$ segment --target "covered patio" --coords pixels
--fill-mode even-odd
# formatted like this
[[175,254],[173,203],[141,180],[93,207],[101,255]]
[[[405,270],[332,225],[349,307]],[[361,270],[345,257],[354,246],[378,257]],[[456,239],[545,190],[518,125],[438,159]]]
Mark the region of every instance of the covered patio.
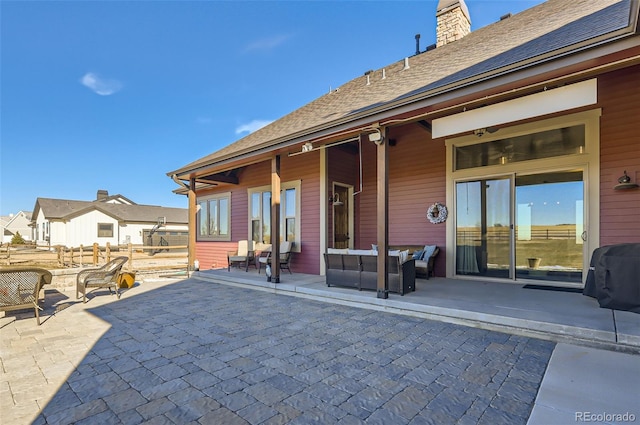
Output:
[[324,276],[297,273],[281,275],[281,282],[277,284],[268,282],[266,276],[252,269],[248,271],[224,268],[195,272],[193,278],[228,285],[246,287],[281,294],[423,318],[550,340],[621,351],[640,352],[640,315],[630,312],[599,308],[598,301],[572,289],[564,288],[529,289],[522,284],[444,278],[416,279],[416,291],[402,296],[390,293],[387,299],[378,298],[376,291],[359,291],[355,289],[326,286]]

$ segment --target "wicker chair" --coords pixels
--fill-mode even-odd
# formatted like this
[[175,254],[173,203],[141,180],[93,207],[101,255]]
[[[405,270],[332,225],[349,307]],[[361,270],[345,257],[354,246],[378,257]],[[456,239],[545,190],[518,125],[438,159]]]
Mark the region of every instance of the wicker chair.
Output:
[[129,258],[125,256],[121,256],[112,260],[103,266],[99,268],[86,269],[79,272],[76,279],[76,299],[81,291],[83,295],[83,303],[86,303],[86,294],[88,289],[103,288],[108,288],[111,295],[115,292],[119,300],[120,294],[118,282],[118,278],[122,268]]
[[39,268],[11,267],[0,269],[0,311],[6,311],[21,310],[30,308],[34,308],[37,324],[40,325],[40,320],[39,311],[43,309],[39,304],[40,292],[45,284],[50,284],[52,279],[52,275],[49,271]]

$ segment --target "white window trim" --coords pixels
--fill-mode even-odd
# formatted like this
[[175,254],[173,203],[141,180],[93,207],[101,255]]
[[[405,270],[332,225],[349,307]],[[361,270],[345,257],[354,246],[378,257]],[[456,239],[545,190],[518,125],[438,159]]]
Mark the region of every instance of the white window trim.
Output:
[[[296,203],[295,230],[296,238],[294,242],[293,252],[300,252],[301,238],[301,180],[295,180],[281,183],[281,191],[284,191],[288,189],[296,189]],[[271,185],[264,185],[266,186],[254,187],[247,189],[248,195],[248,200],[247,204],[248,212],[247,219],[248,231],[247,235],[251,236],[252,232],[252,197],[253,193],[260,192],[271,191]],[[283,224],[283,216],[281,215],[280,219],[281,233],[281,237],[283,236],[282,232],[284,231]],[[281,197],[281,202],[283,202],[283,197]]]
[[[222,193],[217,193],[196,198],[196,204],[197,211],[196,218],[196,240],[204,242],[211,241],[231,241],[231,227],[232,223],[231,210],[231,192],[226,192]],[[227,216],[229,221],[228,224],[228,235],[200,235],[200,210],[198,207],[201,202],[206,201],[208,202],[212,200],[219,200],[222,199],[227,199]]]

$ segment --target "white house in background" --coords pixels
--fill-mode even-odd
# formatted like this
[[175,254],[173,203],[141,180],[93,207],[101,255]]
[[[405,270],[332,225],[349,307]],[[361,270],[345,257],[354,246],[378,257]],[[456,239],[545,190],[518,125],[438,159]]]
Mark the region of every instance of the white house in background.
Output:
[[10,243],[13,237],[19,232],[25,241],[29,241],[33,239],[32,234],[32,228],[30,227],[31,219],[31,213],[29,212],[20,211],[16,214],[11,214],[7,216],[0,216],[0,226],[2,237],[1,243]]
[[[32,217],[31,224],[34,229],[34,237],[38,245],[54,246],[59,245],[69,247],[90,246],[94,243],[104,246],[108,243],[112,245],[120,245],[130,243],[137,245],[158,245],[169,241],[169,245],[186,245],[188,233],[188,209],[146,205],[140,205],[121,195],[109,195],[106,190],[99,190],[95,201],[82,201],[46,198],[37,198]],[[153,234],[153,244],[148,238]]]

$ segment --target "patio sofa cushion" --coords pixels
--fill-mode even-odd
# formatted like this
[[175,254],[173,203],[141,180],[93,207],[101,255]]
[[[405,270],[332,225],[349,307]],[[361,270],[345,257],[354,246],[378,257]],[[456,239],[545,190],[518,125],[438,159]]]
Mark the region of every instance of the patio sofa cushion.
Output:
[[423,251],[423,257],[419,259],[422,259],[420,260],[427,258],[427,259],[432,256],[437,247],[436,245],[425,245]]

